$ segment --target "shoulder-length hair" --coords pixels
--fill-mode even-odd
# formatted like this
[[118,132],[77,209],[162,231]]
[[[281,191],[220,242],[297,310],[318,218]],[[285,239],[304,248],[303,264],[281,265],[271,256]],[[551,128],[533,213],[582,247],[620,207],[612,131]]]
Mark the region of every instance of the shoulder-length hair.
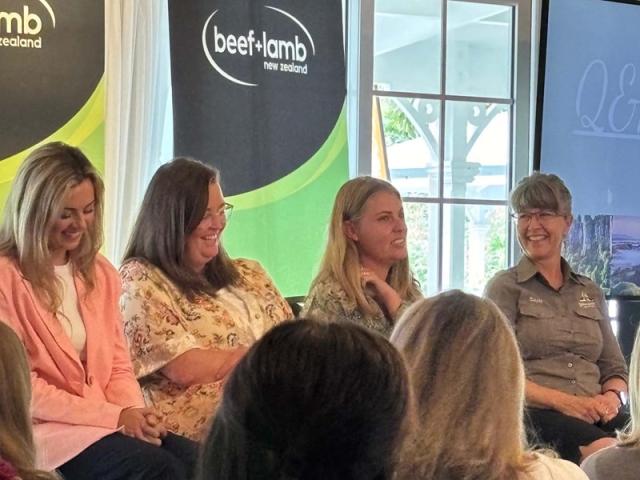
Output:
[[0,457],[11,463],[23,480],[58,480],[58,476],[35,469],[35,450],[32,433],[32,425],[30,413],[31,391],[30,370],[24,348],[18,337],[10,327],[0,321]]
[[618,433],[618,441],[620,446],[631,447],[640,447],[640,329],[638,329],[635,337],[634,344],[630,360],[629,377],[628,385],[629,391],[629,400],[630,420],[624,430]]
[[79,273],[90,292],[94,286],[94,261],[103,241],[102,221],[104,188],[102,180],[93,166],[80,149],[60,142],[53,142],[42,146],[32,151],[21,165],[14,180],[5,211],[4,220],[0,230],[0,254],[15,258],[23,275],[31,284],[42,302],[52,311],[56,311],[60,304],[61,286],[55,275],[49,247],[49,236],[53,224],[63,211],[65,199],[70,190],[85,180],[90,180],[94,189],[95,219],[88,227],[78,247],[69,254],[75,272]]
[[[400,194],[389,182],[368,176],[361,176],[348,181],[340,189],[337,194],[332,211],[327,244],[318,274],[312,283],[311,288],[318,283],[328,279],[333,279],[341,286],[350,300],[355,302],[363,313],[370,315],[375,314],[375,307],[370,304],[363,289],[360,274],[360,263],[357,243],[346,235],[344,227],[345,222],[358,219],[362,214],[368,199],[378,192],[388,192],[400,198]],[[391,266],[387,280],[403,300],[414,300],[420,297],[419,287],[410,270],[408,257]]]
[[271,330],[251,348],[235,369],[225,387],[223,399],[203,447],[197,471],[197,479],[244,480],[256,479],[269,480],[291,479],[320,480],[384,480],[390,478],[397,444],[403,428],[408,405],[409,386],[406,369],[399,353],[386,339],[355,324],[327,322],[303,319],[283,323]]
[[525,376],[514,334],[500,311],[491,301],[457,291],[451,291],[415,303],[404,315],[394,329],[390,339],[403,354],[407,362],[414,397],[414,426],[403,447],[398,472],[398,479],[421,478],[471,480],[510,480],[518,477],[517,472],[525,469],[525,452],[526,444],[523,425],[524,391]]
[[193,159],[180,157],[160,167],[152,178],[146,192],[123,258],[123,262],[134,258],[143,260],[159,268],[190,298],[199,293],[213,294],[219,289],[239,282],[240,275],[221,244],[218,255],[205,265],[204,275],[200,275],[187,266],[185,259],[185,245],[186,237],[195,230],[205,215],[208,203],[208,188],[211,183],[220,183],[218,170]]

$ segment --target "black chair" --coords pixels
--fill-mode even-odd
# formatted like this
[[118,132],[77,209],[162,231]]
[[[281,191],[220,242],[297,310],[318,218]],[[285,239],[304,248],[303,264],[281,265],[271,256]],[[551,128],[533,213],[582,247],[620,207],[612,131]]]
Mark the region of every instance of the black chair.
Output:
[[290,306],[295,317],[298,318],[301,311],[304,305],[305,296],[292,296],[290,297],[286,297],[285,299]]

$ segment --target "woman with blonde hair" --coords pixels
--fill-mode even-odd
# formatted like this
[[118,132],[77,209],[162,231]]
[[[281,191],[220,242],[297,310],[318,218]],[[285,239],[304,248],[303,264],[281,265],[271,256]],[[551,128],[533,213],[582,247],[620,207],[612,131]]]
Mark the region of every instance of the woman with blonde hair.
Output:
[[409,304],[422,296],[417,283],[410,271],[406,240],[407,231],[401,197],[397,190],[387,181],[363,175],[346,182],[340,189],[336,197],[332,213],[327,244],[319,272],[313,281],[301,315],[329,318],[339,321],[351,321],[372,329],[388,337],[397,319]]
[[391,341],[403,354],[407,362],[414,399],[414,425],[402,448],[397,479],[477,480],[550,479],[560,480],[585,479],[584,475],[575,464],[536,453],[528,452],[523,428],[524,372],[514,335],[503,316],[492,302],[460,291],[450,291],[418,302],[407,311],[393,331]]
[[599,451],[586,458],[581,466],[591,480],[601,480],[614,478],[618,480],[635,480],[639,477],[640,467],[640,328],[636,334],[630,362],[629,383],[629,397],[630,421],[624,430],[618,432],[616,445]]
[[10,327],[0,322],[0,480],[12,480],[19,477],[23,480],[55,480],[60,478],[56,475],[36,469],[35,449],[33,441],[30,412],[31,390],[29,371],[29,366],[24,349],[19,339]]
[[124,338],[118,304],[120,284],[117,272],[109,262],[98,253],[102,239],[103,183],[87,157],[78,149],[59,142],[42,145],[30,153],[18,170],[10,193],[0,235],[0,321],[6,322],[17,334],[29,354],[31,375],[33,428],[39,466],[46,470],[57,469],[67,479],[186,479],[195,458],[195,443],[168,433],[153,410],[145,407],[141,391],[133,373]]

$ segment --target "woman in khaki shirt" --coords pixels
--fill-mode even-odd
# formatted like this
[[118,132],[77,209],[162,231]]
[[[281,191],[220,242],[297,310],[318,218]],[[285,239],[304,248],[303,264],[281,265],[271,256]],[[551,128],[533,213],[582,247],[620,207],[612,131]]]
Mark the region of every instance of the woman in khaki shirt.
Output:
[[571,194],[560,178],[551,174],[535,173],[521,181],[511,195],[511,205],[517,225],[517,234],[524,256],[515,267],[498,273],[487,285],[485,295],[496,303],[514,326],[527,374],[526,391],[527,414],[531,439],[553,446],[564,457],[577,463],[590,454],[614,443],[613,432],[624,425],[628,417],[623,408],[627,390],[627,369],[618,344],[612,332],[602,290],[588,278],[575,273],[561,255],[562,243],[572,223]]

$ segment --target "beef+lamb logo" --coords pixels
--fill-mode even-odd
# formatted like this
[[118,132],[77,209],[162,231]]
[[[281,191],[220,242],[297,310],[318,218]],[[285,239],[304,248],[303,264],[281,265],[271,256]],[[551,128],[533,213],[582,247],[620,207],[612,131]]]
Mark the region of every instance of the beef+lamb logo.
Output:
[[[305,25],[297,18],[287,11],[271,6],[264,6],[263,25],[259,28],[250,28],[240,31],[231,24],[225,21],[224,12],[214,10],[205,21],[202,31],[202,47],[207,60],[217,73],[232,83],[253,88],[259,85],[259,77],[264,78],[264,74],[306,75],[309,73],[309,62],[316,54],[313,37]],[[255,71],[262,71],[262,75],[256,75]]]
[[50,18],[52,27],[55,28],[56,24],[56,20],[54,11],[46,0],[39,0],[39,2],[34,4],[44,8],[33,10],[33,6],[27,2],[23,3],[22,8],[17,10],[8,11],[0,10],[0,48],[19,48],[38,49],[42,48],[42,31],[44,27],[44,22],[41,15],[46,13]]

